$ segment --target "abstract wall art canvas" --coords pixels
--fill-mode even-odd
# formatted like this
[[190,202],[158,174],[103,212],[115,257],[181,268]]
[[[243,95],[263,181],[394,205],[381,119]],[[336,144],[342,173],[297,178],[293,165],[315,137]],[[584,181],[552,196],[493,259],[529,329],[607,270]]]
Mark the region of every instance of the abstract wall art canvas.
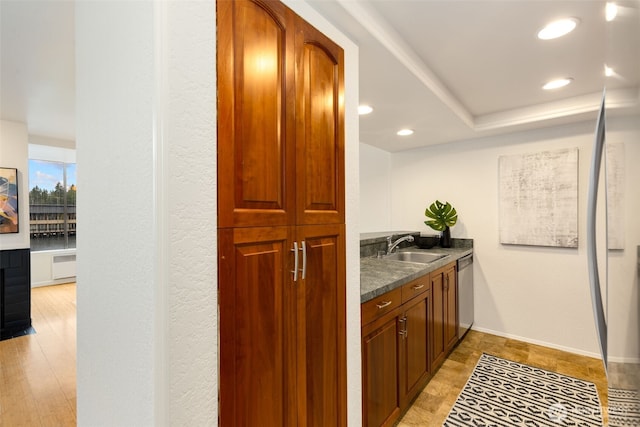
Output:
[[499,156],[499,236],[501,244],[525,245],[578,248],[578,148],[573,148],[526,154]]
[[13,233],[19,233],[18,199],[18,173],[17,169],[0,167],[0,234]]

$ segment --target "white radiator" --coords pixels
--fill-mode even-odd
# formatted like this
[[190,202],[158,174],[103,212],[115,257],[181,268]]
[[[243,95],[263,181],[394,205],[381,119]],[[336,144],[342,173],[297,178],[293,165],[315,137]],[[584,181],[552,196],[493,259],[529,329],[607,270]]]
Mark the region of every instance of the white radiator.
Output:
[[58,255],[52,257],[52,279],[70,278],[76,276],[76,257],[75,253],[70,255]]

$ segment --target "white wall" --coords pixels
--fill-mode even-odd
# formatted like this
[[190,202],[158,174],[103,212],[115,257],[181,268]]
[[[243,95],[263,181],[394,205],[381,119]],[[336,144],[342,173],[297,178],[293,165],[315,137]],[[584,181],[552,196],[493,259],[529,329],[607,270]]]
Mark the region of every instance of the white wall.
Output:
[[360,144],[360,160],[359,158],[361,190],[360,193],[361,232],[389,231],[392,229],[391,224],[391,183],[390,179],[391,173],[391,154],[378,148],[365,144]]
[[166,212],[162,227],[165,246],[156,275],[166,293],[165,309],[169,312],[158,332],[168,331],[165,338],[167,377],[166,408],[155,408],[166,411],[166,425],[181,426],[206,426],[217,425],[218,418],[217,299],[217,211],[216,162],[217,158],[216,131],[216,61],[215,2],[162,2],[161,19],[165,24],[158,29],[164,48],[158,66],[166,72],[162,82],[165,88],[160,88],[164,109],[159,118],[163,123],[163,171],[159,186],[167,191],[157,193],[162,212]]
[[[571,351],[596,356],[598,352],[589,292],[586,259],[586,194],[595,123],[587,122],[547,129],[434,146],[391,155],[391,170],[388,177],[391,183],[391,216],[393,229],[412,229],[430,231],[423,223],[425,207],[436,199],[450,201],[459,212],[459,222],[452,230],[452,236],[474,238],[476,310],[475,328]],[[577,146],[579,150],[579,249],[569,249],[500,245],[498,238],[498,156],[543,151]],[[608,141],[621,140],[626,144],[628,194],[633,195],[627,203],[627,248],[614,265],[625,279],[620,281],[625,287],[618,298],[628,298],[628,305],[638,302],[635,274],[636,247],[640,239],[640,231],[636,215],[639,210],[637,184],[640,180],[640,142],[638,138],[638,126],[633,119],[610,119]],[[614,356],[634,354],[638,347],[638,337],[627,337],[626,348],[616,349]],[[638,322],[637,314],[631,316],[629,311],[614,314],[627,322]],[[362,193],[369,194],[376,190],[364,179]],[[374,223],[375,218],[363,218],[362,223]],[[371,212],[363,212],[363,216],[371,216]],[[381,222],[373,226],[386,227]]]
[[[63,140],[30,136],[29,137],[30,142],[28,152],[29,159],[50,161],[54,162],[71,163],[77,163],[76,157],[75,142]],[[38,143],[34,143],[33,141],[38,141]],[[49,145],[45,143],[51,143]]]
[[624,172],[625,176],[624,222],[625,238],[625,249],[621,251],[610,251],[608,259],[608,312],[609,344],[608,349],[610,360],[615,362],[630,361],[640,364],[640,338],[637,333],[640,322],[640,285],[638,275],[637,252],[640,245],[640,222],[638,214],[640,210],[640,167],[640,121],[638,115],[633,119],[620,119],[613,117],[607,117],[607,143],[623,143],[625,152]]
[[154,132],[155,90],[154,20],[155,12],[153,2],[76,2],[76,140],[79,180],[83,189],[78,195],[78,221],[77,332],[77,417],[79,426],[140,425],[161,425],[162,416],[156,409],[165,389],[161,371],[166,373],[164,343],[155,333],[164,322],[166,311],[156,307],[165,289],[155,274],[161,263],[157,253],[162,245],[162,235],[157,229],[156,194],[165,189],[156,187],[156,154],[159,144]]
[[[41,146],[63,148],[61,149],[75,150],[75,141],[56,138],[38,135],[29,134],[29,143],[32,144]],[[71,161],[65,160],[63,160],[69,162]]]
[[[76,6],[77,146],[79,179],[83,187],[77,204],[82,221],[78,226],[78,425],[217,425],[217,340],[216,261],[215,2],[78,2]],[[345,48],[346,75],[347,249],[347,324],[360,324],[358,220],[358,191],[357,48],[304,2],[288,1],[289,6]],[[360,328],[348,328],[348,413],[350,425],[360,425]],[[112,233],[99,231],[116,224]]]
[[12,121],[0,120],[0,167],[14,168],[18,168],[18,178],[19,194],[18,192],[19,233],[2,234],[0,237],[0,250],[17,249],[30,248],[29,229],[28,174],[28,137],[26,124]]

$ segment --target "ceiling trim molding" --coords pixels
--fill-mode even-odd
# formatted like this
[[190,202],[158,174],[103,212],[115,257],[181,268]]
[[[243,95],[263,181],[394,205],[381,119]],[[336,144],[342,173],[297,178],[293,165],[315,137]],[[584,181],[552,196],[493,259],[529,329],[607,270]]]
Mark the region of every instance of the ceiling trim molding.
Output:
[[607,108],[611,108],[615,109],[622,108],[634,108],[640,106],[640,87],[636,87],[634,88],[627,88],[611,90],[607,90]]
[[412,73],[439,99],[470,128],[474,128],[474,117],[469,111],[449,90],[440,80],[437,76],[419,57],[415,52],[391,26],[370,6],[361,1],[345,0],[336,0],[339,4]]
[[[476,116],[473,130],[478,131],[492,130],[556,119],[599,111],[602,95],[602,91],[552,102],[514,109],[506,111]],[[640,102],[637,88],[627,88],[607,91],[607,108],[627,108],[637,106]]]
[[479,131],[483,131],[504,128],[548,120],[556,119],[589,112],[598,111],[603,93],[599,92],[567,99],[540,104],[477,116],[475,120],[474,130]]

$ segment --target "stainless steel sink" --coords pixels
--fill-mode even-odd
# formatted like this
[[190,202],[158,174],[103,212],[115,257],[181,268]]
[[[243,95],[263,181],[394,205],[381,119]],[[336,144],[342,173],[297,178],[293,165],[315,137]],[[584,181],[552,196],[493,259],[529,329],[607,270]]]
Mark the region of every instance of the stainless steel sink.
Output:
[[394,260],[407,262],[420,263],[428,264],[445,257],[450,256],[447,254],[442,254],[423,252],[417,252],[405,251],[403,252],[398,252],[385,256],[384,259],[390,260]]

